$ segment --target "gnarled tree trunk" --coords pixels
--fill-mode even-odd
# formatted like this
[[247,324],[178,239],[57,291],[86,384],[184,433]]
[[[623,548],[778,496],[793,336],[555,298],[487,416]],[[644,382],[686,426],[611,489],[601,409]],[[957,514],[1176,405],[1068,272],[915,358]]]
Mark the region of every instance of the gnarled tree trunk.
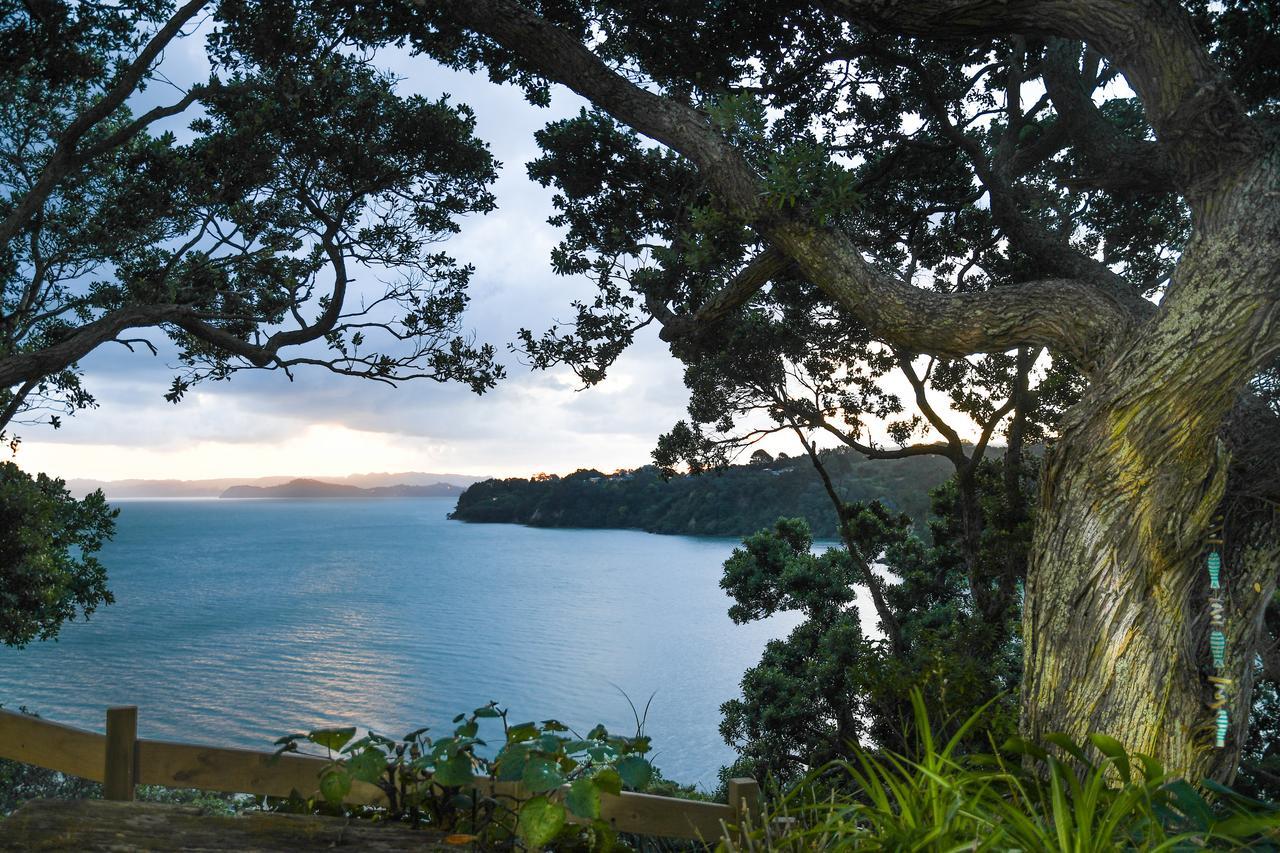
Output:
[[[1214,750],[1210,652],[1208,642],[1205,538],[1215,514],[1233,505],[1231,492],[1249,487],[1228,476],[1232,452],[1248,454],[1248,446],[1230,448],[1222,438],[1224,423],[1248,416],[1249,401],[1237,395],[1259,368],[1259,343],[1271,339],[1280,280],[1280,197],[1274,160],[1270,157],[1222,193],[1185,252],[1169,293],[1158,313],[1110,362],[1067,420],[1046,464],[1024,610],[1024,727],[1032,737],[1060,731],[1079,739],[1092,732],[1111,733],[1129,748],[1160,760],[1168,771],[1194,778],[1232,776],[1251,702],[1252,671],[1263,610],[1274,591],[1278,568],[1274,511],[1229,514],[1223,572],[1232,733],[1225,750]],[[1274,417],[1260,422],[1274,429]]]

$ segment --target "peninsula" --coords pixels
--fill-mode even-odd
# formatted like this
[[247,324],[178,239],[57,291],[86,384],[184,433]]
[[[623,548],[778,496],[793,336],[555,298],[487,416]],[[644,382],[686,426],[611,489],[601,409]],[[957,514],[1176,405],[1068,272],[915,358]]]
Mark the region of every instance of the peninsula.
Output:
[[219,494],[220,499],[257,499],[376,498],[457,497],[465,490],[461,486],[442,482],[426,485],[410,485],[402,484],[365,488],[347,484],[333,483],[312,479],[295,479],[286,483],[270,486],[234,485]]

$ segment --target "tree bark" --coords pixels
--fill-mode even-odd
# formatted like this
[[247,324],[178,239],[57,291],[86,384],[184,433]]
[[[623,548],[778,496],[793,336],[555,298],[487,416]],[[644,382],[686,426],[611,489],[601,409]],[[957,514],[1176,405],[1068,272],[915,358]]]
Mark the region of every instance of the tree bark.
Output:
[[1238,393],[1275,352],[1280,321],[1280,179],[1273,154],[1240,176],[1209,207],[1215,227],[1200,231],[1188,246],[1157,316],[1121,351],[1068,416],[1046,462],[1024,607],[1024,728],[1032,738],[1056,731],[1081,739],[1093,731],[1114,735],[1129,749],[1157,758],[1169,772],[1192,778],[1229,778],[1234,771],[1251,700],[1252,668],[1264,609],[1277,579],[1273,513],[1230,519],[1223,572],[1227,610],[1227,670],[1234,683],[1229,694],[1233,732],[1224,751],[1213,749],[1204,541],[1214,515],[1233,502],[1227,486],[1232,450],[1220,436],[1231,417],[1243,417],[1248,404]]

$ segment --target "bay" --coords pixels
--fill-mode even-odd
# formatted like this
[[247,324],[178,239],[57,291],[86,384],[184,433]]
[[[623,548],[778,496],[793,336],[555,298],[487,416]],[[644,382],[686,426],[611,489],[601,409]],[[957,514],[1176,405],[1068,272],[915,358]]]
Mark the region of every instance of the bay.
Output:
[[624,691],[641,710],[652,695],[645,731],[654,740],[654,762],[668,777],[714,789],[717,770],[735,756],[718,734],[719,704],[739,694],[739,680],[770,638],[784,636],[800,619],[793,613],[739,627],[727,618],[728,599],[718,586],[722,566],[737,539],[664,536],[621,530],[544,529],[448,521],[452,498],[393,500],[123,500],[117,535],[102,554],[117,601],[85,621],[65,625],[58,641],[0,650],[0,702],[10,709],[23,705],[49,719],[100,730],[107,705],[138,704],[140,736],[265,750],[281,734],[322,726],[353,725],[399,735],[423,724],[445,731],[452,716],[494,699],[510,710],[512,722],[555,717],[583,731],[598,722],[625,734],[636,728]]

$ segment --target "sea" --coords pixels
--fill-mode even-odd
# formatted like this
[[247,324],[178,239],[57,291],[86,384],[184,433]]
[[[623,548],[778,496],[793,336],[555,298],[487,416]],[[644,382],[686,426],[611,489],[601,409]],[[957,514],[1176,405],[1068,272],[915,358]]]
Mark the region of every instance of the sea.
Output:
[[446,734],[455,715],[496,700],[514,722],[557,718],[581,733],[599,723],[620,734],[634,734],[638,725],[653,739],[653,761],[666,777],[711,790],[736,753],[719,735],[720,704],[740,695],[740,680],[771,639],[785,636],[802,618],[794,612],[739,626],[726,615],[730,600],[717,584],[737,539],[657,535],[628,530],[550,529],[450,521],[453,498],[338,500],[121,500],[116,538],[100,553],[116,602],[63,627],[58,639],[0,651],[0,702],[8,709],[26,708],[50,720],[102,731],[107,706],[137,705],[140,737],[269,750],[280,735],[347,724],[396,736],[424,725]]

